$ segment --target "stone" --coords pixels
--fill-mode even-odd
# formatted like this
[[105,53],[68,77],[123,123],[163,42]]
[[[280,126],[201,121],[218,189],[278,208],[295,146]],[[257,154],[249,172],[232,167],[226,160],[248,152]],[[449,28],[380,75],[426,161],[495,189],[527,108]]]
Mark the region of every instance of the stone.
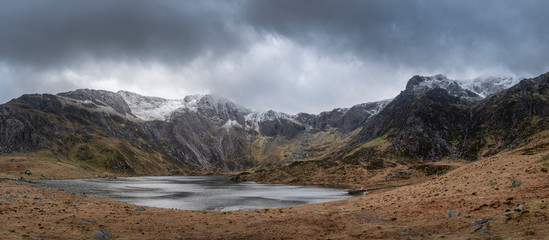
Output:
[[504,213],[503,212],[502,217],[504,217],[510,215],[516,212],[514,211],[508,211]]
[[457,211],[452,210],[448,210],[448,217],[450,218],[459,216],[459,212]]
[[512,186],[512,188],[516,188],[520,187],[521,183],[519,180],[513,180],[511,188]]
[[495,218],[483,218],[485,219],[478,220],[474,222],[470,223],[470,226],[476,226],[484,224],[495,220]]
[[480,233],[486,231],[488,229],[487,226],[482,226],[482,227],[477,229],[477,230],[474,231],[474,233]]
[[525,205],[521,204],[514,210],[517,212],[521,212],[523,210],[524,206]]
[[30,170],[27,169],[25,172],[26,175],[31,175],[32,174]]
[[110,230],[105,229],[101,229],[101,230],[96,231],[92,236],[97,239],[108,239],[112,236],[111,235],[109,231]]
[[143,207],[140,207],[136,208],[136,211],[143,211],[147,210]]
[[316,211],[311,214],[313,215],[328,215],[328,213],[326,212],[322,212]]

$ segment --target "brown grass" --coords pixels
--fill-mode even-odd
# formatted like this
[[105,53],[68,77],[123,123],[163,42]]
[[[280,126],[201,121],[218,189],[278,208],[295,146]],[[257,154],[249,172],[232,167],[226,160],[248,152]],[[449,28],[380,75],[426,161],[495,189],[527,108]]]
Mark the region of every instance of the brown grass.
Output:
[[[549,161],[543,158],[548,152],[542,152],[532,155],[525,155],[518,149],[513,152],[507,152],[466,164],[443,175],[419,184],[371,192],[364,196],[328,203],[281,208],[226,212],[173,210],[147,207],[145,211],[137,211],[137,206],[115,201],[79,195],[42,187],[19,181],[5,180],[0,181],[0,239],[29,239],[33,237],[48,239],[90,239],[92,234],[99,229],[106,228],[112,233],[114,239],[442,239],[489,239],[498,235],[505,239],[549,239],[549,187],[548,174],[540,169],[549,167]],[[487,224],[487,231],[474,233],[479,227],[470,226],[470,222],[493,216],[496,220]],[[524,211],[502,217],[504,211],[513,209],[520,204],[525,204]],[[448,218],[448,210],[458,211],[460,216]],[[522,181],[519,188],[510,188],[513,180]],[[534,146],[541,142],[533,142],[529,145]]]

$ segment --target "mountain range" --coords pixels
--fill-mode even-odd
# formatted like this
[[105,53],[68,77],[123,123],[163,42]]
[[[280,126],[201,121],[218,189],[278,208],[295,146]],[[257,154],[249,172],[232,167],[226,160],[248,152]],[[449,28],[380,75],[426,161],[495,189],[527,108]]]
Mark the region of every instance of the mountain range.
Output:
[[434,161],[446,158],[476,159],[527,143],[529,137],[548,127],[549,119],[548,99],[549,73],[530,79],[488,77],[465,82],[453,80],[442,75],[428,76],[413,76],[399,95],[392,99],[355,105],[349,108],[338,108],[318,114],[299,113],[294,115],[273,111],[259,112],[250,110],[223,98],[212,95],[191,95],[178,100],[144,96],[126,91],[112,92],[100,90],[81,89],[57,94],[26,94],[0,106],[0,153],[5,155],[34,153],[74,165],[88,171],[103,171],[126,175],[187,174],[194,171],[240,171],[249,169],[271,168],[303,160],[337,161],[366,164],[379,158],[400,163]]

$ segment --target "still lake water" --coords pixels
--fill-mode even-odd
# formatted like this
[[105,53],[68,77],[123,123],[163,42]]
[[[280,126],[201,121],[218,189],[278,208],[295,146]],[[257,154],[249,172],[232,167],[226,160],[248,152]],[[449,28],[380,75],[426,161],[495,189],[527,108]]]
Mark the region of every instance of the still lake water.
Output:
[[39,184],[52,187],[75,193],[80,193],[145,206],[191,210],[220,210],[225,211],[245,209],[273,208],[325,202],[344,199],[351,197],[344,189],[327,188],[312,186],[296,186],[277,184],[262,184],[251,182],[233,183],[225,177],[207,176],[168,176],[166,177],[137,177],[109,179],[110,178],[96,179],[59,180],[47,180],[35,181]]

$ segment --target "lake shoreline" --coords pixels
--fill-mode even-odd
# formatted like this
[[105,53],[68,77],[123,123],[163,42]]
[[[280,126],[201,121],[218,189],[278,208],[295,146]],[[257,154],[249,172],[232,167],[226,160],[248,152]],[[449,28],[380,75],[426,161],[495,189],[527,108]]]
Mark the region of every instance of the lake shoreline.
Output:
[[100,179],[51,180],[32,180],[36,185],[52,187],[70,192],[88,195],[126,202],[144,206],[185,209],[190,210],[209,210],[218,209],[222,210],[274,208],[289,206],[310,204],[345,199],[351,197],[347,190],[330,188],[319,186],[293,186],[282,184],[263,184],[251,182],[235,183],[223,176],[151,176],[147,177],[131,177]]

